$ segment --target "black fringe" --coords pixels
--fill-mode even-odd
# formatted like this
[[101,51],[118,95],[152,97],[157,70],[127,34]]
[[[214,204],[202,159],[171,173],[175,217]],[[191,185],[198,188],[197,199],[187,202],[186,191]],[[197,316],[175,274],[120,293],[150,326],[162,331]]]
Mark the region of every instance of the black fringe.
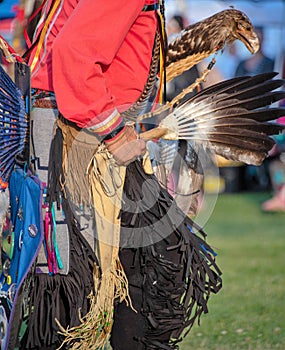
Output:
[[50,205],[55,202],[57,203],[57,207],[60,207],[61,198],[62,194],[62,185],[64,182],[64,177],[62,168],[63,160],[62,158],[63,154],[63,138],[61,128],[57,127],[51,144],[49,156],[48,175],[48,182],[47,201]]
[[[124,190],[125,197],[121,214],[122,233],[121,237],[123,246],[137,250],[142,278],[143,297],[142,302],[142,312],[149,323],[144,336],[140,341],[145,345],[146,349],[178,349],[177,343],[186,335],[191,328],[195,320],[199,319],[202,313],[208,313],[207,303],[211,293],[216,293],[222,288],[221,272],[215,262],[213,249],[205,242],[205,233],[189,218],[178,208],[173,199],[165,189],[161,187],[154,176],[145,174],[139,160],[127,166],[127,171]],[[130,283],[135,283],[135,279],[130,271]],[[129,266],[124,266],[128,276]],[[195,233],[192,228],[196,228],[199,232]]]
[[64,212],[69,233],[69,245],[70,249],[69,264],[69,271],[68,275],[51,275],[40,273],[35,273],[29,294],[29,314],[27,318],[27,329],[21,342],[20,349],[55,349],[61,345],[63,338],[58,333],[58,326],[55,321],[56,317],[64,328],[80,325],[79,314],[79,309],[83,317],[89,310],[89,301],[88,296],[94,289],[93,271],[95,263],[99,265],[94,252],[80,231],[79,224],[75,219],[71,208],[66,199],[61,197],[61,193],[60,178],[63,182],[62,161],[62,147],[63,147],[61,130],[57,128],[56,133],[51,146],[49,166],[48,201],[51,203],[56,202],[61,205]]
[[94,263],[98,263],[93,251],[80,232],[77,224],[72,216],[72,212],[64,200],[64,210],[68,223],[70,235],[70,270],[68,275],[61,275],[35,274],[32,287],[30,291],[30,300],[27,330],[21,342],[21,349],[45,349],[43,348],[56,349],[62,342],[62,338],[57,332],[59,330],[54,318],[58,319],[63,327],[72,327],[80,324],[78,311],[80,310],[82,316],[86,314],[89,310],[89,301],[88,296],[94,289],[93,273]]

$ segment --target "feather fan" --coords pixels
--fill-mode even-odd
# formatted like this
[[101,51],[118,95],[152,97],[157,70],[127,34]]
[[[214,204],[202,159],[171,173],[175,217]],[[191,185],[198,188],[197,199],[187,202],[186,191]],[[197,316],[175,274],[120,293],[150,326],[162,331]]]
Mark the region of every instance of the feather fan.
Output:
[[[175,140],[179,139],[193,141],[203,144],[215,153],[229,159],[255,165],[260,165],[275,143],[270,135],[279,134],[285,127],[271,122],[275,119],[285,114],[285,108],[268,108],[271,104],[285,97],[285,92],[275,90],[283,85],[284,80],[273,79],[277,73],[266,73],[251,77],[243,77],[227,80],[209,87],[186,101],[175,106],[170,114],[162,119],[158,127],[142,134],[143,139],[155,138],[156,132],[159,137],[170,140]],[[165,113],[166,106],[156,112],[158,117],[160,113]]]

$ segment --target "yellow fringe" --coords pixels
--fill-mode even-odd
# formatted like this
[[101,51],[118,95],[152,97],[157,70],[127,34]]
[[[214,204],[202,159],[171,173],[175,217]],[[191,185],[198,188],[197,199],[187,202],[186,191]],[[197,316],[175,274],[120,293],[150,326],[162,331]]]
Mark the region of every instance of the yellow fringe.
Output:
[[58,349],[61,349],[65,344],[72,345],[70,349],[97,350],[103,349],[106,345],[113,325],[114,301],[117,297],[120,302],[125,301],[134,311],[128,291],[128,281],[120,262],[117,258],[112,267],[100,276],[99,268],[94,265],[94,286],[96,294],[95,296],[92,292],[89,296],[91,305],[88,313],[83,317],[79,315],[81,323],[79,326],[65,329],[56,318],[56,321],[60,329],[59,334],[65,335],[65,339]]
[[67,195],[67,198],[73,202],[77,207],[87,211],[92,204],[90,196],[90,187],[88,181],[87,167],[98,147],[99,142],[94,133],[92,134],[88,133],[83,129],[78,128],[75,124],[67,122],[62,118],[58,118],[56,124],[61,130],[63,135],[63,164],[62,164],[65,182],[61,184],[63,193]]
[[[99,260],[100,268],[96,265],[93,272],[94,284],[94,293],[89,294],[90,304],[90,308],[87,314],[82,317],[79,313],[80,325],[70,328],[65,329],[60,324],[58,320],[56,321],[59,327],[59,333],[66,336],[60,348],[65,344],[71,345],[71,349],[96,350],[103,349],[107,343],[112,329],[114,313],[114,303],[117,299],[119,303],[125,301],[127,305],[133,309],[128,290],[128,281],[119,259],[120,227],[120,221],[119,216],[122,200],[122,196],[125,174],[125,167],[117,166],[112,158],[103,145],[100,145],[91,160],[87,168],[88,178],[88,185],[90,188],[92,201],[94,208],[96,221],[97,235],[97,255]],[[112,167],[113,171],[109,171]]]

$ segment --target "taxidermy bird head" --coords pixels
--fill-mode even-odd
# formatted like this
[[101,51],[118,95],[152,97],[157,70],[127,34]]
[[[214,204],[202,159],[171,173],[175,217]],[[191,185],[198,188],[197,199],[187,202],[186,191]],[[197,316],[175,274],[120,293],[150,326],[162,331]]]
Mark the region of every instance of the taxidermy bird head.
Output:
[[166,71],[167,81],[171,80],[176,76],[180,75],[184,71],[190,68],[201,61],[205,58],[223,49],[226,45],[230,45],[236,40],[240,40],[252,54],[256,53],[259,49],[259,41],[252,24],[248,17],[241,11],[234,9],[228,9],[215,14],[201,21],[186,27],[174,41],[169,43],[168,47],[168,51],[166,59]]

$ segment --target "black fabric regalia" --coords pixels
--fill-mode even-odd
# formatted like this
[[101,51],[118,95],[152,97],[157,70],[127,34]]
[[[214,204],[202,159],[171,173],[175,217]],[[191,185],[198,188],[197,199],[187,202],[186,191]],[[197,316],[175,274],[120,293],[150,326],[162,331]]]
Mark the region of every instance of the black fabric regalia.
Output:
[[[130,295],[138,315],[123,304],[117,305],[115,309],[115,321],[113,327],[111,342],[115,349],[144,349],[177,349],[177,343],[200,315],[207,312],[207,302],[211,292],[216,293],[221,287],[221,273],[214,260],[214,252],[204,239],[206,235],[180,210],[171,196],[158,182],[155,176],[146,174],[143,169],[140,161],[135,161],[127,167],[121,216],[121,243],[120,258],[129,281]],[[192,230],[196,228],[202,235],[202,239]],[[141,345],[132,341],[133,335]]]

